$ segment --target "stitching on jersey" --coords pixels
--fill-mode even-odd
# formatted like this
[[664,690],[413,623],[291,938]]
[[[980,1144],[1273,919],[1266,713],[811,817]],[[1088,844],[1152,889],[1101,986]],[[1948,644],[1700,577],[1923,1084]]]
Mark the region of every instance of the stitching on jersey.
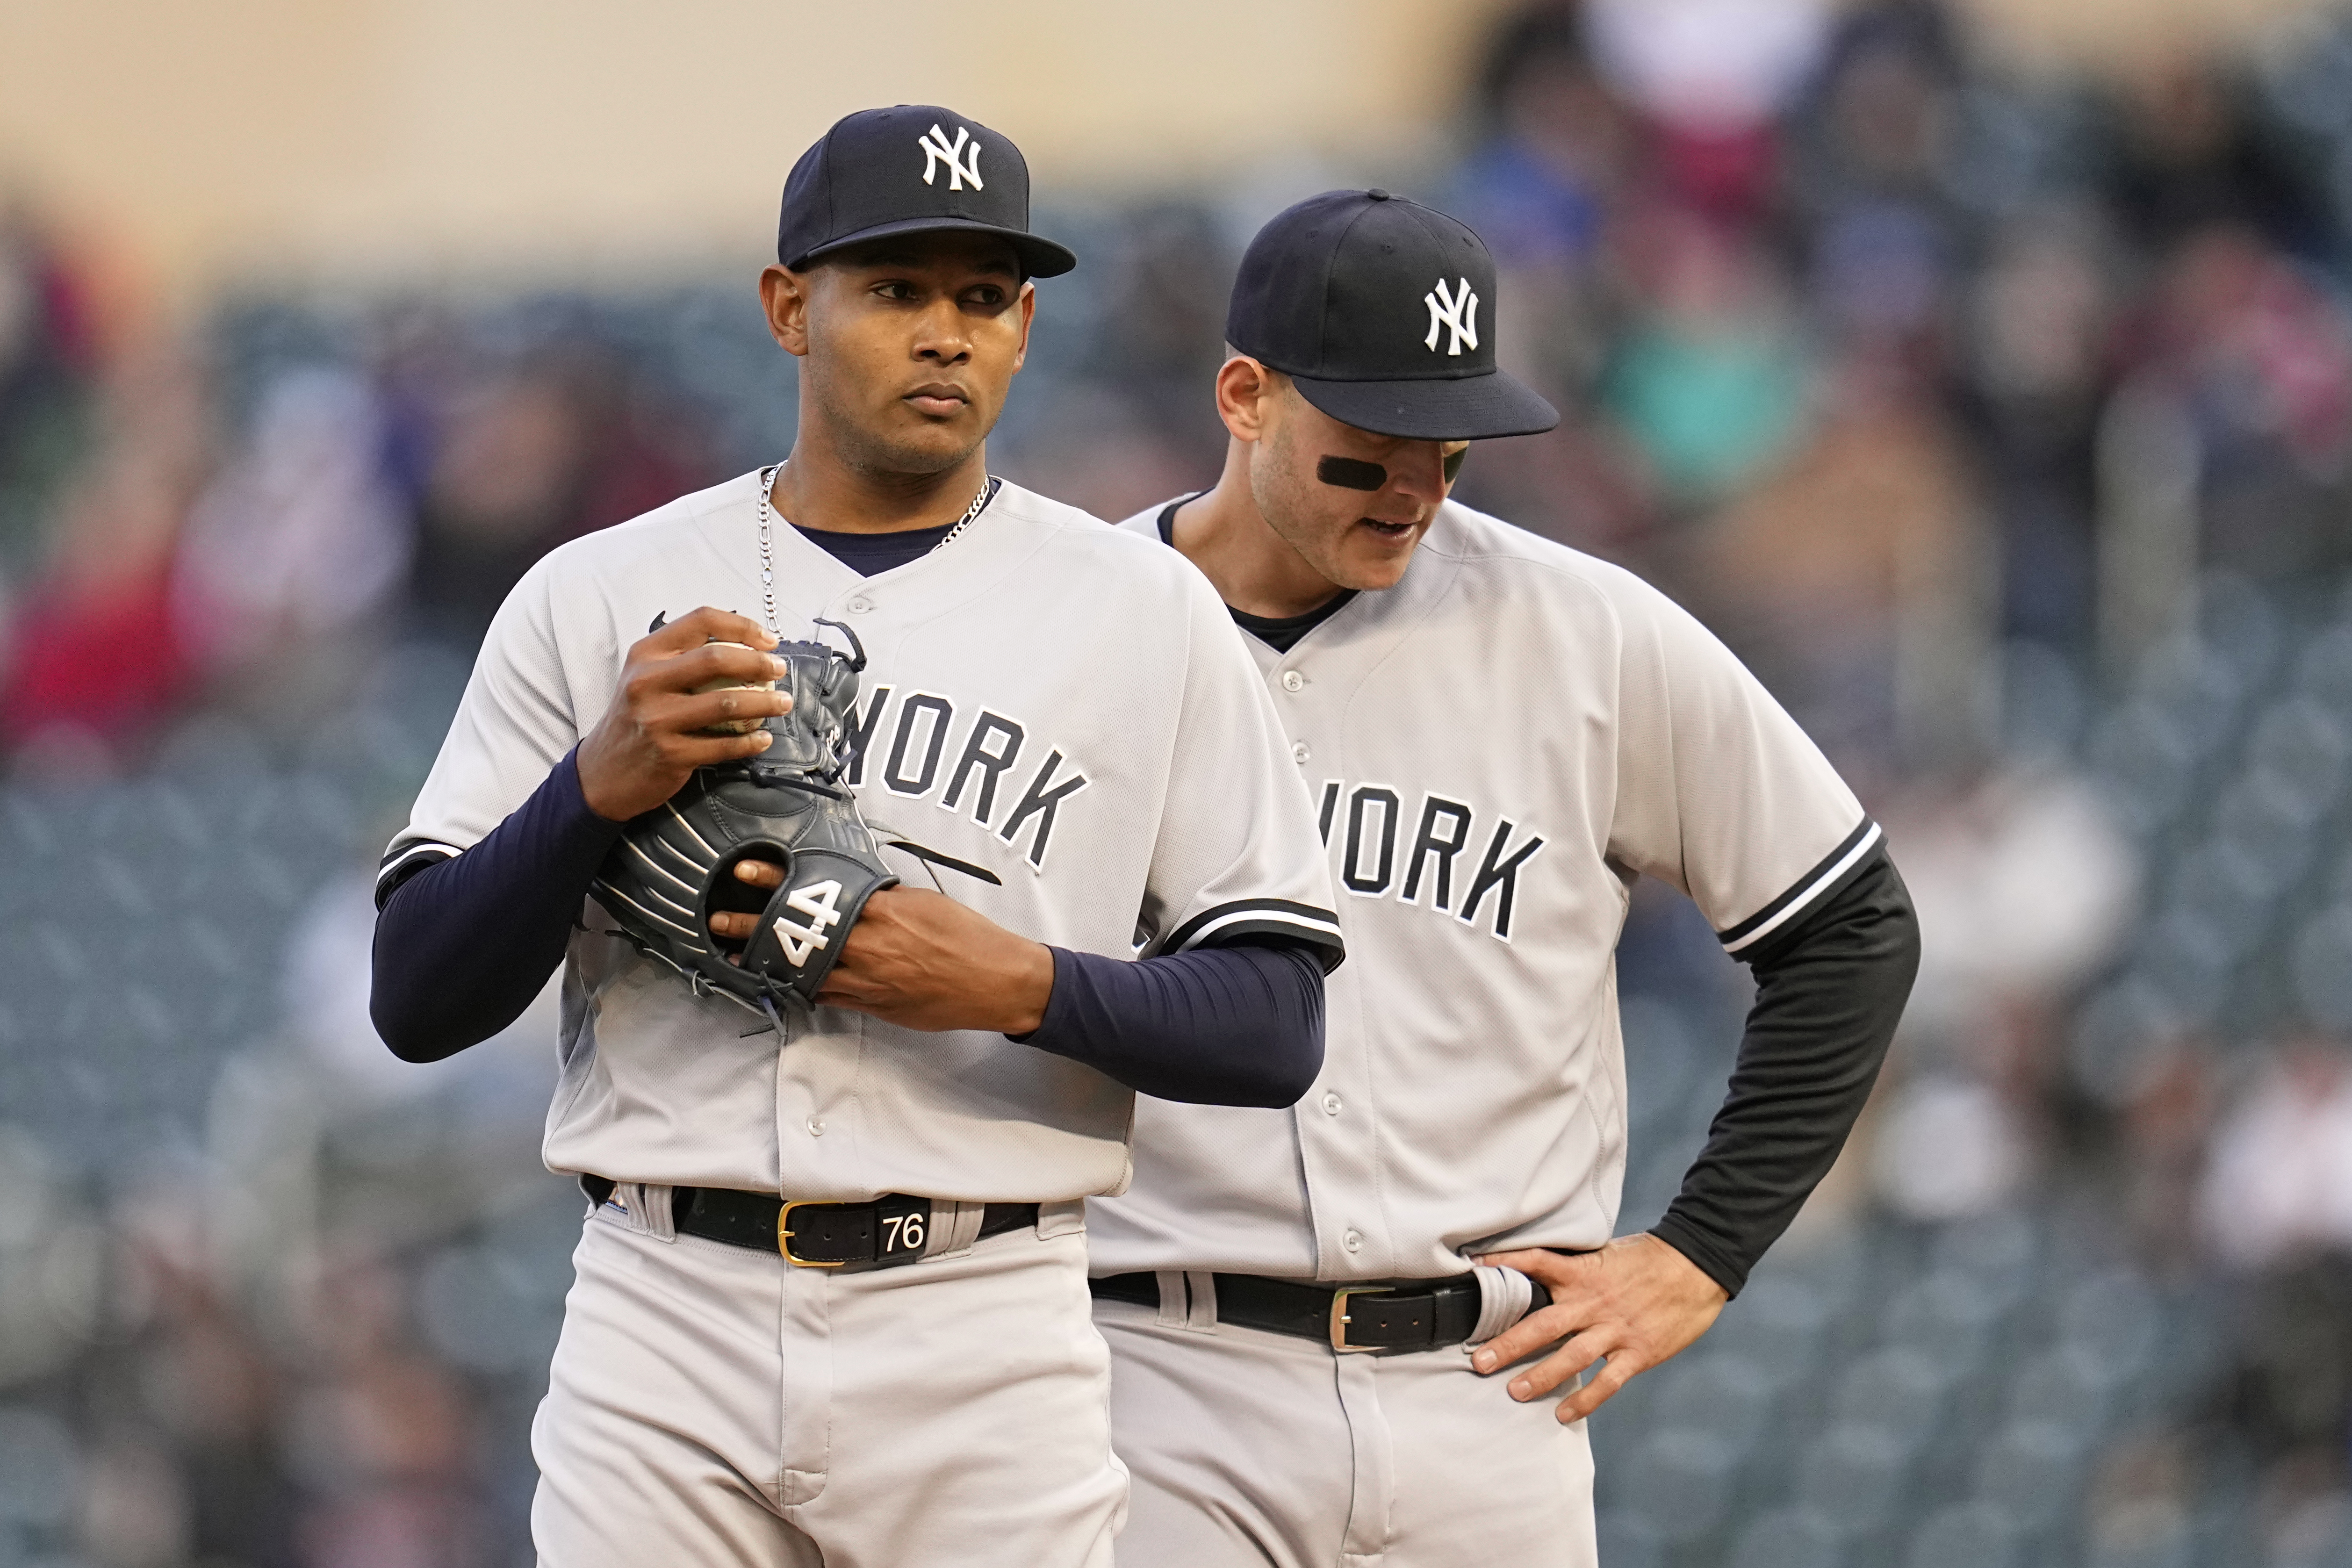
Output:
[[[1345,721],[1381,668],[1389,662],[1402,654],[1406,646],[1423,628],[1458,581],[1460,563],[1454,557],[1440,555],[1457,568],[1452,577],[1430,593],[1427,603],[1410,623],[1395,628],[1393,644],[1360,673],[1341,709],[1341,720]],[[1336,614],[1330,619],[1336,622],[1354,605],[1350,605]]]
[[[1620,1021],[1615,1031],[1617,1072],[1612,1074],[1609,1060],[1599,1062],[1600,1079],[1609,1089],[1612,1103],[1610,1119],[1604,1122],[1591,1102],[1591,1095],[1580,1096],[1580,1101],[1592,1121],[1598,1140],[1598,1155],[1585,1173],[1586,1197],[1595,1211],[1609,1215],[1609,1229],[1613,1233],[1617,1215],[1616,1209],[1601,1203],[1601,1172],[1613,1155],[1622,1173],[1629,1142],[1625,1130],[1627,1117],[1624,1094],[1618,1080],[1624,1068],[1622,1016],[1614,963],[1608,969],[1606,1006],[1608,1018]],[[1620,1205],[1622,1192],[1620,1176]]]

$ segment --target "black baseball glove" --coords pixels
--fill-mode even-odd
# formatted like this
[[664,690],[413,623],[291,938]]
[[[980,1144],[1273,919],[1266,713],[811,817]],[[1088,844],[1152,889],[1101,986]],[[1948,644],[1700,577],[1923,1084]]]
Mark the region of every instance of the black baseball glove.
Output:
[[[900,880],[882,863],[875,836],[841,780],[854,755],[849,721],[866,657],[853,632],[838,623],[819,621],[841,630],[853,647],[850,656],[815,641],[785,641],[772,651],[790,666],[779,683],[794,700],[791,712],[764,721],[774,739],[757,757],[698,769],[671,800],[629,822],[592,883],[593,893],[633,947],[677,969],[698,994],[720,994],[775,1020],[774,1005],[793,997],[812,1004],[871,894]],[[749,942],[719,937],[709,927],[719,910],[757,914],[760,927]],[[737,879],[735,866],[752,858],[782,867],[783,882],[771,893]]]

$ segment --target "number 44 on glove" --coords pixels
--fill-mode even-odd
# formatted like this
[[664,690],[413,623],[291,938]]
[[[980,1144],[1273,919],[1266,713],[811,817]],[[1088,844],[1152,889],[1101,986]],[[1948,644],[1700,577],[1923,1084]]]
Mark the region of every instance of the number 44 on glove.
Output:
[[[870,896],[900,879],[883,864],[875,833],[841,780],[856,754],[850,718],[866,659],[854,632],[836,622],[818,621],[841,631],[852,647],[847,656],[815,640],[783,642],[772,651],[789,667],[780,682],[793,699],[791,712],[765,721],[772,743],[755,757],[698,769],[672,799],[628,822],[592,883],[592,893],[633,947],[677,971],[698,994],[721,994],[775,1021],[775,1004],[794,999],[811,1006]],[[709,929],[712,915],[722,912],[757,914],[758,929],[747,942],[717,937]],[[782,880],[771,895],[741,880],[734,868],[748,858],[779,866]],[[1000,879],[984,869],[894,838],[890,846],[995,884]]]

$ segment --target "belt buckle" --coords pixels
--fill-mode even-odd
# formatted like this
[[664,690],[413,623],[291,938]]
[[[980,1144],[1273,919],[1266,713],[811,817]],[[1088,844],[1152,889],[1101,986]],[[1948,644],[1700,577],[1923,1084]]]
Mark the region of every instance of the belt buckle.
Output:
[[794,1256],[791,1247],[791,1239],[793,1234],[789,1226],[790,1216],[794,1209],[803,1206],[839,1206],[835,1205],[814,1200],[785,1201],[780,1211],[777,1222],[778,1247],[782,1255],[790,1265],[802,1268],[835,1268],[844,1267],[845,1260],[809,1260]]
[[1391,1294],[1393,1287],[1340,1286],[1334,1289],[1329,1318],[1329,1344],[1336,1353],[1377,1353],[1384,1347],[1373,1346],[1357,1346],[1347,1342],[1348,1304],[1352,1297],[1369,1294]]

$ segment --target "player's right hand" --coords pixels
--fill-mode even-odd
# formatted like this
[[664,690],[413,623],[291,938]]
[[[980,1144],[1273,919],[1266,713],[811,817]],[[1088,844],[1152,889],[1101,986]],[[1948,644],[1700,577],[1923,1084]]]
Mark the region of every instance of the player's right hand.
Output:
[[786,662],[761,650],[775,647],[778,639],[748,617],[706,606],[668,623],[631,646],[609,710],[578,748],[577,769],[589,808],[609,820],[626,821],[670,799],[697,767],[757,755],[772,742],[765,729],[740,735],[708,733],[711,727],[730,721],[758,721],[790,711],[793,699],[786,692],[749,687],[698,691],[716,680],[772,681],[788,673]]

